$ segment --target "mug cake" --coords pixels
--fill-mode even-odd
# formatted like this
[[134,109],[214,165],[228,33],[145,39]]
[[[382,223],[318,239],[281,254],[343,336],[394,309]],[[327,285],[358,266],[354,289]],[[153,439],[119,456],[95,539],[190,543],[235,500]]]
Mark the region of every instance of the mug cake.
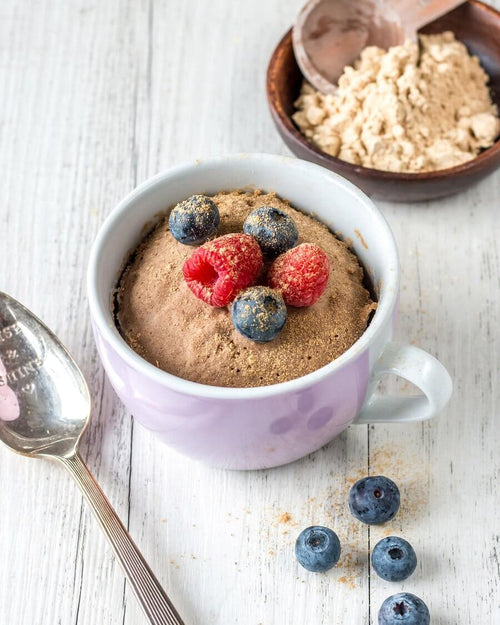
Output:
[[[347,242],[343,241],[316,219],[298,210],[273,192],[255,191],[222,191],[209,198],[198,195],[178,204],[170,214],[165,214],[127,259],[115,292],[115,322],[121,334],[130,347],[146,360],[161,369],[184,379],[208,385],[223,387],[259,387],[295,379],[319,369],[335,359],[352,346],[364,332],[376,307],[375,297],[369,291],[363,268]],[[247,271],[241,282],[239,273],[229,291],[214,291],[210,265],[204,264],[201,279],[190,272],[215,255],[239,254],[236,264]],[[306,269],[299,278],[307,292],[304,301],[294,300],[280,281],[289,254],[307,263],[320,260],[314,267],[325,267],[325,273],[314,277],[315,281],[312,289]],[[279,323],[272,335],[260,334],[255,315],[249,333],[245,334],[245,315],[240,312],[248,309],[248,301],[258,307],[255,297],[262,297],[273,306],[273,323]],[[274,253],[258,235],[260,221],[268,215],[287,223],[289,239],[283,248],[279,247],[284,235],[274,241],[277,247]],[[183,221],[190,224],[191,231],[182,230]]]

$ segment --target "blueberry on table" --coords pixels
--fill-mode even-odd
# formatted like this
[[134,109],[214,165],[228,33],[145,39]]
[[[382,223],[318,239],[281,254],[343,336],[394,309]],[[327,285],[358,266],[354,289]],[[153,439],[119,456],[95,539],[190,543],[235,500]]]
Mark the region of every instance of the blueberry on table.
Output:
[[400,494],[397,485],[391,480],[383,476],[369,476],[361,479],[352,486],[349,495],[349,505],[352,515],[366,524],[375,525],[381,524],[393,518],[396,514],[400,505]]
[[175,239],[181,243],[188,245],[196,245],[201,244],[217,232],[220,221],[220,217],[218,209],[216,205],[211,198],[203,195],[194,195],[189,198],[177,204],[172,210],[169,216],[169,227],[171,232]]
[[397,582],[407,579],[415,570],[417,563],[417,558],[414,550],[409,542],[399,537],[389,536],[379,541],[375,546],[372,552],[371,559],[373,568],[378,575],[386,581]]
[[409,593],[398,593],[398,594],[388,597],[383,603],[379,611],[378,620],[378,625],[430,625],[430,616],[429,611],[425,603],[418,597]]
[[315,572],[324,572],[336,565],[340,557],[341,547],[339,539],[336,533],[332,530],[328,528],[320,526],[311,526],[302,531],[296,540],[295,551],[296,558],[301,566],[310,571]]
[[262,343],[268,342],[276,338],[281,331],[287,319],[287,308],[282,296],[279,292],[264,286],[255,286],[242,291],[233,302],[231,312],[233,324],[242,335],[255,342]]
[[264,256],[269,258],[273,258],[283,253],[297,244],[298,238],[298,232],[297,227],[293,219],[286,213],[282,210],[271,206],[261,206],[250,213],[244,222],[243,229],[244,233],[252,236],[256,239],[260,246]]

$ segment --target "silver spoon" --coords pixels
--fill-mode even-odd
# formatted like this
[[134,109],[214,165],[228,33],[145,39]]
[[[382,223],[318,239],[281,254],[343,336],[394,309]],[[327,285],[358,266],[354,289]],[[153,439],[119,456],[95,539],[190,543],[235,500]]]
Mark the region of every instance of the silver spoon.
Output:
[[39,319],[13,298],[0,291],[0,440],[15,452],[32,457],[43,457],[59,460],[72,475],[93,511],[113,548],[126,576],[150,623],[154,625],[185,625],[101,489],[78,453],[79,442],[90,420],[90,398],[87,385],[75,362],[56,337]]
[[384,49],[401,44],[408,38],[417,41],[417,32],[420,28],[462,4],[464,0],[309,0],[300,12],[292,32],[293,47],[297,62],[304,76],[315,88],[324,93],[336,93],[337,83],[346,66],[352,65],[366,46],[374,45]]

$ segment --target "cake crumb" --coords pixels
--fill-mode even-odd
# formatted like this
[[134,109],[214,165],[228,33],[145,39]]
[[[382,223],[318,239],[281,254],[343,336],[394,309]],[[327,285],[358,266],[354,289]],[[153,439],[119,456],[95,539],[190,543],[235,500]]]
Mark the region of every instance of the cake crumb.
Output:
[[339,578],[338,581],[343,584],[348,585],[349,588],[352,589],[356,588],[356,586],[353,579],[349,575],[349,577],[344,575]]
[[292,520],[292,515],[288,512],[282,512],[278,517],[278,522],[281,524],[289,524]]
[[360,231],[357,229],[356,228],[354,232],[359,239],[361,243],[365,249],[368,249],[368,246]]

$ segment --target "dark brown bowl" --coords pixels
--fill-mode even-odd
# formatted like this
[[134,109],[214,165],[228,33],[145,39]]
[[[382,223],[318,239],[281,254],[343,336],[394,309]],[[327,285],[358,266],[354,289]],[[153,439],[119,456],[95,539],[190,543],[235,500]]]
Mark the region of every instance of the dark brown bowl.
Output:
[[[290,29],[279,43],[272,56],[267,70],[267,96],[273,119],[282,138],[293,153],[300,158],[314,162],[347,178],[368,194],[378,198],[396,201],[419,201],[446,196],[460,191],[489,174],[500,165],[500,140],[469,162],[455,167],[433,172],[413,174],[386,172],[351,164],[326,154],[307,140],[300,132],[291,119],[294,109],[294,102],[299,94],[303,76],[295,60]],[[458,8],[424,27],[422,33],[437,33],[450,30],[465,44],[471,53],[477,55],[491,79],[490,83],[492,98],[500,110],[500,12],[477,0],[469,0]]]

